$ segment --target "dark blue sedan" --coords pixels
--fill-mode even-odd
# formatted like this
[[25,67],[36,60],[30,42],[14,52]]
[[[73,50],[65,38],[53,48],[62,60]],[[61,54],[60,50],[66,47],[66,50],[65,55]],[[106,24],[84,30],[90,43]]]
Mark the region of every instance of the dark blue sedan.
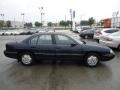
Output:
[[50,33],[42,33],[33,35],[26,39],[21,42],[17,43],[18,42],[11,43],[7,43],[6,46],[6,50],[4,52],[5,56],[12,58],[18,59],[23,65],[31,65],[37,60],[68,60],[81,61],[81,60],[85,62],[85,64],[92,67],[97,65],[99,62],[100,61],[107,61],[113,59],[115,55],[113,51],[109,48],[101,46],[89,45],[79,40],[72,38],[72,37],[62,33],[48,32]]

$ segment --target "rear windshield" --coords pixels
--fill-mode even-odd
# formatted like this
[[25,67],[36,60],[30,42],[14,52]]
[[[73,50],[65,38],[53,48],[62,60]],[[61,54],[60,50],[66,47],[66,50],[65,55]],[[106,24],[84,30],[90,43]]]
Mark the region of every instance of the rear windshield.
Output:
[[109,33],[113,33],[118,31],[120,30],[107,30],[103,32]]

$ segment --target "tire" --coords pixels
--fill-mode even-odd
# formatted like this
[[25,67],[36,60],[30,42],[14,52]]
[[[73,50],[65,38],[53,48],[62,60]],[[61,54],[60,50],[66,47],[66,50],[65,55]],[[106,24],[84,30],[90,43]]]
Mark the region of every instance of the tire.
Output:
[[118,47],[118,51],[120,51],[120,44]]
[[89,55],[88,53],[86,57],[85,55],[85,64],[90,67],[94,67],[98,65],[96,64],[98,64],[100,60],[100,56],[98,54],[94,53],[89,53]]
[[88,39],[88,35],[83,36],[86,38],[84,39]]
[[82,36],[83,39],[85,39],[85,36]]
[[33,65],[34,59],[32,54],[28,52],[23,52],[25,53],[21,53],[19,57],[19,59],[22,65],[29,66]]

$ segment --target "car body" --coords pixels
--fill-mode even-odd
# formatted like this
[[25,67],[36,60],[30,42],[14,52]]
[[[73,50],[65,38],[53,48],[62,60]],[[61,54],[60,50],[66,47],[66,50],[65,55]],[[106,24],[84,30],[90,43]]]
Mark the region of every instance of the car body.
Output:
[[82,29],[79,25],[77,28],[76,26],[76,30],[79,34],[80,33]]
[[11,31],[10,30],[6,30],[4,33],[4,35],[11,35]]
[[19,30],[5,30],[1,32],[1,35],[18,35],[23,31]]
[[97,30],[95,29],[86,29],[88,30],[81,31],[79,35],[80,37],[85,38],[93,38],[94,34],[94,32]]
[[115,32],[120,31],[120,29],[114,28],[106,28],[98,30],[97,30],[94,35],[94,39],[98,40],[99,42],[99,38],[100,39],[105,36],[106,36]]
[[4,33],[4,31],[2,30],[0,30],[0,35],[3,35]]
[[114,32],[116,33],[111,34],[100,39],[100,44],[102,44],[110,47],[117,48],[120,50],[120,31],[118,32]]
[[78,26],[77,28],[76,26],[76,31],[79,33],[82,31],[89,29],[91,29],[91,27],[89,26]]
[[73,60],[78,61],[82,60],[89,66],[95,66],[97,65],[99,61],[106,61],[110,60],[115,56],[113,51],[109,48],[105,47],[85,44],[79,40],[75,39],[72,37],[68,35],[62,33],[44,32],[46,33],[41,33],[33,35],[29,37],[21,42],[17,43],[16,42],[12,43],[7,43],[6,46],[6,50],[4,52],[5,56],[12,58],[18,59],[24,65],[30,65],[36,60],[57,60],[55,59],[64,60]]

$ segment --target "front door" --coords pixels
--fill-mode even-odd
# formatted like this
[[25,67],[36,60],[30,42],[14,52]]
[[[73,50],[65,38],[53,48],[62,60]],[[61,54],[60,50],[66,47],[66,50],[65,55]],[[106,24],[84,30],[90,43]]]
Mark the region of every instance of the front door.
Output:
[[83,54],[82,53],[82,47],[75,41],[71,38],[65,35],[55,35],[56,50],[56,58],[59,59],[70,59],[68,60],[72,59],[76,60],[80,59]]

